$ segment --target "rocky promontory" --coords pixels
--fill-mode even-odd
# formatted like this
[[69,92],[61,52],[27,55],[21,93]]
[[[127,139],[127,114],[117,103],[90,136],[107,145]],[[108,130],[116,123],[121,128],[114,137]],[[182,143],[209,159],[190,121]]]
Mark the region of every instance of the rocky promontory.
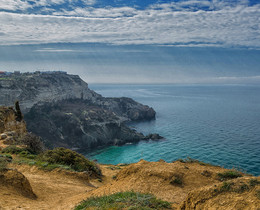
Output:
[[21,109],[24,114],[28,112],[35,104],[42,104],[48,102],[53,102],[68,99],[78,99],[87,100],[95,105],[111,111],[124,118],[124,120],[132,120],[136,121],[145,120],[150,120],[155,119],[155,112],[152,108],[137,102],[130,98],[125,97],[119,98],[109,98],[103,97],[99,94],[88,88],[88,84],[81,79],[78,75],[71,75],[64,72],[35,72],[33,73],[18,73],[4,76],[0,76],[0,105],[5,106],[13,106],[15,101],[19,101]]
[[142,121],[155,119],[156,112],[151,107],[139,103],[130,98],[124,97],[119,98],[103,97],[99,94],[88,88],[88,84],[81,79],[76,75],[70,75],[64,72],[37,72],[33,73],[14,73],[10,75],[0,76],[0,105],[11,106],[15,101],[19,100],[21,109],[25,116],[28,130],[43,138],[46,144],[51,147],[61,146],[71,148],[87,149],[100,146],[113,145],[121,145],[127,143],[132,143],[144,140],[162,138],[158,135],[154,135],[146,136],[128,127],[124,122],[131,121]]
[[122,120],[122,118],[113,112],[99,106],[93,105],[90,101],[78,99],[68,99],[50,103],[46,103],[42,105],[34,105],[31,109],[25,116],[28,129],[34,133],[44,138],[47,145],[51,147],[55,147],[59,146],[73,148],[91,148],[99,146],[114,145],[121,145],[127,143],[133,143],[145,138],[144,135],[126,126]]

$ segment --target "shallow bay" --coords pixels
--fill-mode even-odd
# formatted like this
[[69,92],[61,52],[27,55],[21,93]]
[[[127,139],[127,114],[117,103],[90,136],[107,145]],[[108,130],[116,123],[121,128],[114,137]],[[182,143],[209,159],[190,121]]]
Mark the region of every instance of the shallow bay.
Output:
[[143,141],[137,144],[118,147],[113,146],[85,153],[85,155],[102,163],[112,164],[137,162],[141,159],[152,161],[157,161],[163,159],[169,162],[181,158],[190,157],[202,161],[230,168],[236,168],[255,175],[260,175],[260,86],[254,85],[163,85],[118,85],[90,84],[89,87],[104,96],[115,97],[130,97],[142,103],[153,107],[157,113],[156,120],[149,122],[130,123],[130,126],[145,134],[152,133],[158,133],[166,138],[161,141]]

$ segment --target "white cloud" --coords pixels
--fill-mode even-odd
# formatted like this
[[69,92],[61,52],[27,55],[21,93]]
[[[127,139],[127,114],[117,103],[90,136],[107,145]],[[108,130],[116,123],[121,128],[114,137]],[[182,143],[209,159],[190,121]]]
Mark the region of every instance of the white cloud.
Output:
[[81,0],[83,1],[85,5],[94,5],[96,2],[96,0]]
[[[11,44],[45,43],[64,42],[101,42],[117,44],[169,44],[183,46],[233,46],[260,47],[260,5],[247,6],[248,1],[241,1],[238,5],[228,4],[224,1],[215,0],[210,3],[206,0],[200,1],[192,1],[159,5],[162,9],[158,9],[158,5],[144,10],[138,10],[130,7],[114,8],[76,8],[71,11],[56,12],[51,15],[38,15],[16,14],[4,12],[0,12],[1,32],[0,41],[0,45]],[[193,11],[187,10],[184,4],[195,5],[200,3],[209,7],[217,7],[217,10],[201,10]],[[50,1],[44,0],[40,0],[41,4],[46,4]],[[51,1],[58,3],[65,0]],[[182,9],[176,10],[177,6]]]
[[15,11],[18,10],[25,10],[31,7],[31,6],[27,1],[17,0],[1,0],[0,3],[0,9],[5,10]]

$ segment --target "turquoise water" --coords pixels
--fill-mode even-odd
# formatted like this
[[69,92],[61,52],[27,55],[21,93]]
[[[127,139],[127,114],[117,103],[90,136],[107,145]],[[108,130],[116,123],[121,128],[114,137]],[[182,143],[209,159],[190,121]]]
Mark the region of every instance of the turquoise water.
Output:
[[192,85],[188,86],[176,85],[95,85],[88,86],[104,96],[111,96],[115,97],[126,96],[153,107],[157,111],[156,120],[150,122],[132,123],[129,125],[144,134],[153,133],[158,133],[166,138],[161,141],[143,141],[137,144],[126,145],[119,147],[113,146],[87,153],[86,156],[92,159],[96,159],[101,163],[111,164],[126,163],[132,163],[144,159],[150,161],[156,161],[163,159],[169,162],[181,158],[189,157],[229,168],[236,168],[255,175],[260,175],[260,86],[237,86],[233,85],[205,86]]

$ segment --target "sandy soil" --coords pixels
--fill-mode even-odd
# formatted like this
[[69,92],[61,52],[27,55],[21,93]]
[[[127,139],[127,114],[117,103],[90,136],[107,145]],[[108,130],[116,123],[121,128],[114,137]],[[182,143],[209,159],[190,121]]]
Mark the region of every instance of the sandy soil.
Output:
[[[37,197],[36,199],[31,199],[23,196],[13,189],[0,185],[0,209],[73,209],[78,203],[87,198],[93,196],[100,196],[117,192],[133,190],[138,192],[151,193],[161,199],[169,201],[173,203],[173,207],[180,208],[180,203],[187,209],[194,209],[193,205],[202,207],[198,209],[208,209],[211,205],[215,209],[220,209],[221,205],[227,209],[234,209],[235,206],[239,209],[259,209],[259,199],[256,198],[255,193],[260,187],[241,193],[221,193],[215,195],[214,191],[216,187],[223,184],[216,179],[218,173],[228,170],[220,167],[204,165],[197,163],[182,163],[177,161],[173,163],[140,161],[140,162],[126,166],[100,165],[103,175],[102,181],[97,179],[90,179],[83,173],[68,172],[60,170],[55,170],[51,172],[47,172],[39,169],[34,166],[20,165],[12,165],[12,167],[17,169],[25,175],[29,181],[33,190]],[[172,181],[177,177],[181,178],[183,184],[176,184]],[[253,177],[242,177],[247,181]],[[260,182],[260,177],[257,178]]]

